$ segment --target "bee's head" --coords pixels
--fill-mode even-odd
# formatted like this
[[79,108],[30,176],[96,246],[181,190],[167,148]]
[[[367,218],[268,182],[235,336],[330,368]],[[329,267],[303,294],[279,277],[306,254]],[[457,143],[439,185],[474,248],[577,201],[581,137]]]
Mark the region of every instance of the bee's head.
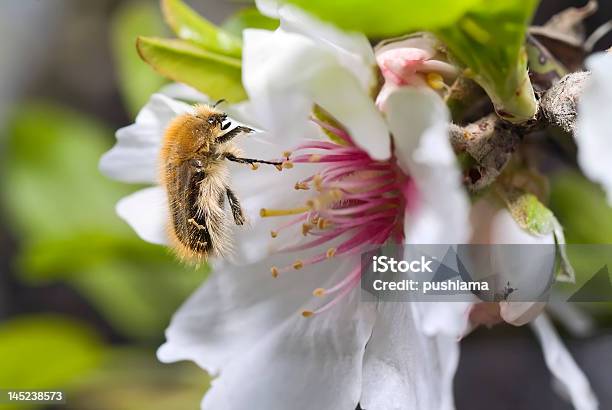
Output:
[[226,130],[231,125],[231,121],[227,121],[227,114],[212,107],[203,105],[201,105],[196,107],[195,113],[195,117],[202,121],[203,125],[210,127],[217,128],[217,126],[219,130]]

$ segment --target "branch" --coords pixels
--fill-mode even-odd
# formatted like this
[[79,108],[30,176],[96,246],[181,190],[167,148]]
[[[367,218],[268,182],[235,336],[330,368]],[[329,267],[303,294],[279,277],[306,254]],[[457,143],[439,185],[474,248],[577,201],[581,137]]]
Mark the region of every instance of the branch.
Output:
[[455,151],[459,153],[467,153],[474,161],[465,172],[465,183],[470,191],[476,191],[484,188],[491,184],[499,176],[521,140],[521,133],[517,132],[518,127],[503,120],[493,113],[473,123],[463,127],[452,124],[450,128],[451,143]]
[[490,114],[475,122],[462,127],[454,124],[450,126],[450,141],[456,153],[469,155],[471,162],[465,171],[465,184],[470,191],[478,191],[492,184],[502,172],[524,136],[538,129],[543,129],[551,125],[559,127],[569,133],[573,133],[577,114],[577,103],[587,81],[590,76],[590,72],[577,72],[566,76],[544,93],[541,98],[539,112],[536,118],[533,122],[521,125],[513,125],[501,119],[495,114]]
[[573,134],[577,113],[577,104],[579,99],[590,76],[590,72],[577,72],[565,76],[557,83],[544,93],[541,100],[541,109],[540,113],[543,117],[544,121],[551,125],[557,126],[568,133]]

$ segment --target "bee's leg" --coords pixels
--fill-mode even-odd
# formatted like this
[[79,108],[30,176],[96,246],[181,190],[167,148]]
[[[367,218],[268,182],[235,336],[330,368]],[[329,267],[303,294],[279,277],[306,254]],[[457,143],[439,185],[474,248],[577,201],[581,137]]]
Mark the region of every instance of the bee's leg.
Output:
[[247,158],[238,157],[230,153],[226,153],[224,157],[230,161],[246,164],[249,164],[253,166],[256,164],[265,164],[274,165],[278,170],[282,169],[283,162],[261,160],[257,159]]
[[244,225],[245,219],[241,206],[237,197],[233,191],[228,187],[226,187],[226,193],[229,203],[233,216],[236,225]]
[[216,141],[221,144],[229,141],[234,138],[243,133],[250,133],[254,131],[254,130],[248,127],[243,126],[239,126],[235,128],[234,128],[226,133],[218,137]]

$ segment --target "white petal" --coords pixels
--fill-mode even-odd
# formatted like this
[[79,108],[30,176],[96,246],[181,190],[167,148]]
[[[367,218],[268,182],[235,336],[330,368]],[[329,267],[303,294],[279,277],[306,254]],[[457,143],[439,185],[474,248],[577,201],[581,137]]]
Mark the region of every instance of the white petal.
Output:
[[[471,219],[474,230],[471,242],[476,244],[525,245],[536,245],[528,247],[521,247],[522,258],[518,259],[507,247],[490,247],[490,256],[496,274],[500,275],[499,286],[504,286],[508,281],[515,290],[512,296],[521,301],[500,303],[500,314],[505,321],[516,326],[521,326],[531,321],[542,312],[547,303],[536,295],[543,295],[549,290],[554,277],[557,254],[557,250],[553,233],[540,236],[533,235],[521,228],[513,218],[508,210],[490,198],[484,197],[474,204],[471,211]],[[483,275],[487,276],[493,273],[483,271]],[[529,266],[525,264],[524,260],[530,260]],[[487,262],[487,267],[491,262]]]
[[167,198],[163,189],[159,187],[153,187],[138,191],[122,199],[117,203],[116,210],[119,216],[129,224],[143,240],[156,244],[163,245],[167,245],[168,241],[166,229],[166,225],[168,220],[168,211]]
[[465,301],[467,295],[456,295],[456,301],[452,301],[444,302],[445,301],[415,303],[416,310],[419,315],[419,329],[429,336],[445,335],[455,339],[459,339],[469,332],[469,309],[472,302]]
[[418,192],[418,201],[417,208],[406,213],[405,232],[407,243],[427,244],[446,243],[450,244],[465,243],[469,237],[469,201],[461,181],[461,174],[449,140],[448,132],[449,116],[448,110],[439,96],[430,90],[408,89],[399,89],[389,97],[386,106],[387,117],[390,130],[393,135],[398,162],[406,174],[414,179]]
[[553,375],[563,386],[569,394],[573,405],[576,410],[594,410],[598,408],[598,402],[591,388],[588,380],[576,363],[569,352],[564,345],[547,316],[541,315],[531,324],[540,342],[544,355],[545,362]]
[[303,408],[355,408],[360,394],[363,350],[370,334],[373,321],[373,307],[359,303],[358,289],[327,312],[310,318],[303,318],[300,313],[303,308],[313,309],[312,291],[315,287],[327,286],[347,273],[348,266],[340,264],[307,268],[273,279],[268,271],[271,264],[291,263],[291,258],[284,257],[245,267],[229,267],[218,270],[186,303],[175,316],[167,332],[168,341],[157,351],[161,361],[193,360],[199,365],[213,373],[219,373],[203,403],[205,409],[250,409],[255,402],[258,408],[272,409]]
[[[313,48],[309,42],[300,36],[262,30],[244,30],[243,62],[243,83],[252,103],[251,107],[258,120],[258,124],[275,135],[283,135],[290,144],[298,143],[304,132],[311,109],[311,103],[303,92],[297,90],[311,72],[316,70],[326,63],[330,63],[329,57]],[[291,61],[291,59],[302,65],[298,70]],[[309,59],[312,64],[307,64]]]
[[459,357],[459,345],[456,338],[445,336],[427,336],[419,329],[417,316],[412,302],[406,303],[379,303],[377,318],[372,336],[367,346],[364,360],[363,389],[361,400],[361,407],[368,410],[395,410],[432,409],[441,410],[454,409],[453,390],[453,380]]
[[602,185],[607,194],[609,204],[612,206],[612,160],[612,128],[609,123],[612,116],[612,53],[602,53],[590,57],[587,61],[587,66],[591,71],[592,75],[579,101],[578,108],[578,116],[575,133],[575,137],[578,148],[578,161],[586,176]]
[[522,326],[532,321],[541,314],[546,306],[547,302],[508,302],[502,301],[500,304],[500,315],[505,322],[516,326]]
[[256,6],[259,12],[265,16],[272,18],[279,18],[279,8],[280,4],[279,0],[255,0]]
[[345,69],[338,67],[330,67],[328,70],[322,70],[312,81],[312,91],[314,101],[337,119],[347,129],[355,143],[364,150],[374,159],[385,160],[390,157],[390,138],[385,122],[371,99],[358,85]]
[[358,80],[364,90],[369,90],[376,85],[376,62],[373,49],[367,37],[360,33],[348,33],[338,29],[334,25],[323,22],[296,7],[290,6],[285,6],[280,9],[281,26],[284,31],[301,34],[312,40],[317,46],[329,50],[343,67],[351,71]]
[[172,83],[162,87],[159,93],[176,100],[179,100],[190,103],[209,103],[211,102],[209,97],[194,88],[189,86],[182,83]]
[[281,135],[289,141],[297,141],[312,130],[309,119],[313,104],[318,104],[339,120],[347,128],[358,145],[365,149],[374,159],[386,159],[390,156],[389,137],[385,123],[368,94],[360,85],[355,76],[348,70],[339,64],[334,55],[308,38],[279,29],[273,33],[262,30],[245,30],[244,37],[243,66],[243,83],[253,104],[259,123],[267,130],[274,134]]
[[117,142],[114,147],[102,156],[99,166],[102,173],[111,178],[125,182],[134,183],[156,183],[158,170],[157,164],[160,146],[165,130],[172,119],[176,116],[192,110],[190,105],[174,100],[162,94],[154,94],[148,102],[139,113],[134,124],[120,129],[116,133]]

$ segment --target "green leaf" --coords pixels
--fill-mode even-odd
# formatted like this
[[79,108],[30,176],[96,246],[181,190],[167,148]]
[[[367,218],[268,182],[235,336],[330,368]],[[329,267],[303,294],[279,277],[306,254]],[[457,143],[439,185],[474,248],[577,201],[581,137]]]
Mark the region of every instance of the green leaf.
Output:
[[226,31],[217,27],[213,24],[198,14],[181,0],[162,0],[162,8],[164,16],[168,24],[179,38],[196,44],[207,50],[229,56],[240,58],[242,54],[242,43],[241,39]]
[[525,49],[525,38],[527,29],[539,0],[509,0],[505,1],[489,0],[482,0],[453,24],[435,31],[444,42],[455,60],[469,69],[467,74],[483,87],[493,102],[496,110],[500,116],[514,123],[521,123],[532,119],[535,115],[537,108],[534,92],[527,71],[527,55]]
[[138,56],[135,49],[136,40],[139,35],[153,36],[164,34],[164,25],[158,9],[154,3],[138,1],[132,1],[122,5],[112,19],[111,32],[111,42],[113,57],[116,66],[122,99],[130,113],[135,116],[151,95],[160,89],[163,84],[167,82],[163,77],[153,72],[149,68]]
[[279,25],[279,21],[263,15],[255,8],[247,8],[238,11],[227,19],[222,26],[225,30],[237,36],[242,36],[242,30],[249,28],[253,28],[271,30],[275,30]]
[[470,9],[483,0],[439,0],[423,1],[389,0],[381,3],[369,0],[287,0],[287,3],[292,3],[305,10],[323,19],[334,23],[343,29],[361,32],[372,37],[387,37],[396,36],[419,30],[426,30],[430,31],[438,28],[452,25]]
[[607,244],[612,243],[612,208],[608,206],[605,194],[601,188],[576,172],[564,172],[553,177],[551,187],[551,207],[564,227],[569,243],[583,244],[581,243]]
[[82,410],[121,409],[141,409],[152,410],[189,409],[194,407],[194,403],[201,401],[202,395],[210,385],[210,377],[193,363],[186,362],[169,364],[159,362],[155,357],[155,351],[130,348],[114,348],[108,352],[105,362],[94,372],[81,379],[79,384],[69,391],[71,408]]
[[361,32],[372,37],[396,36],[419,30],[435,32],[444,42],[455,59],[470,70],[470,76],[486,90],[500,116],[512,122],[519,123],[532,119],[536,113],[537,105],[527,70],[527,59],[524,44],[527,27],[539,0],[451,0],[411,1],[393,0],[382,3],[363,0],[343,0],[339,1],[317,0],[286,0],[308,11],[345,29]]
[[58,316],[48,315],[33,315],[31,316],[21,316],[0,324],[0,358],[2,358],[2,370],[0,374],[0,384],[3,388],[22,389],[62,389],[96,367],[100,363],[102,351],[100,342],[96,336],[82,324]]
[[509,189],[501,194],[507,207],[514,219],[519,225],[522,228],[534,235],[546,235],[554,231],[554,213],[541,203],[535,195],[516,189]]
[[138,37],[137,46],[141,58],[153,67],[156,71],[169,78],[189,85],[201,91],[213,99],[226,99],[232,102],[237,102],[245,99],[246,95],[241,83],[241,60],[204,50],[186,41],[143,37]]
[[106,179],[99,173],[97,165],[99,158],[110,146],[112,131],[97,122],[81,116],[72,111],[41,103],[18,106],[9,123],[7,144],[0,163],[3,173],[3,189],[0,196],[10,216],[7,221],[14,230],[26,236],[39,238],[62,237],[86,229],[116,234],[130,232],[114,213],[115,202],[132,191],[129,187]]
[[70,279],[70,283],[94,305],[104,317],[110,321],[118,332],[136,339],[160,344],[163,337],[163,332],[174,313],[189,295],[206,277],[207,271],[179,267],[169,259],[160,261],[161,257],[153,257],[149,260],[138,258],[124,258],[111,259],[91,267]]

